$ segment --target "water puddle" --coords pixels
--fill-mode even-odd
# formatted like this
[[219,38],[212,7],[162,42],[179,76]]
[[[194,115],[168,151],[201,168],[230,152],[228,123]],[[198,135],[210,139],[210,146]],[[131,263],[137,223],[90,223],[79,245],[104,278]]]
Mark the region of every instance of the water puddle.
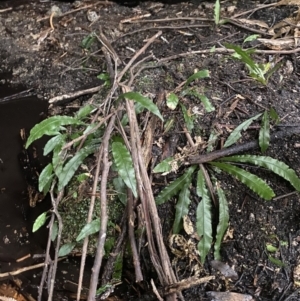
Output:
[[[43,245],[46,235],[41,233],[40,237],[32,236],[31,231],[32,223],[36,216],[45,204],[40,203],[34,211],[29,207],[28,198],[26,191],[26,184],[19,160],[19,154],[21,153],[23,145],[20,135],[20,130],[24,128],[28,131],[45,117],[48,105],[46,101],[39,100],[34,95],[26,96],[33,92],[22,88],[12,88],[5,84],[0,85],[0,280],[7,278],[2,276],[7,272],[31,265],[35,262],[32,255],[43,251]],[[0,74],[1,83],[3,81]],[[42,149],[38,151],[41,153]]]

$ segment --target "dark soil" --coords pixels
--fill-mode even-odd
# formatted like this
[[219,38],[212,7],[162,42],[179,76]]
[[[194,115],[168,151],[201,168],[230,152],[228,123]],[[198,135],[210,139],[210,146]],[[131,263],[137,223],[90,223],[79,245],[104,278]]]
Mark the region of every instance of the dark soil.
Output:
[[[211,78],[198,80],[199,91],[205,94],[216,108],[214,112],[206,113],[200,101],[193,97],[185,98],[184,103],[197,117],[193,136],[200,135],[206,140],[214,128],[226,139],[231,128],[266,109],[274,108],[281,119],[281,129],[300,125],[300,105],[299,56],[296,50],[286,54],[279,50],[272,53],[257,53],[252,56],[259,63],[282,62],[281,66],[270,78],[267,85],[262,85],[251,78],[244,64],[231,58],[225,51],[209,51],[214,47],[224,49],[225,42],[246,47],[254,47],[260,50],[268,50],[264,45],[256,41],[243,43],[244,39],[253,33],[246,21],[237,25],[227,23],[218,27],[214,25],[212,4],[184,2],[170,5],[157,2],[143,2],[134,7],[122,6],[116,3],[96,1],[83,1],[81,9],[76,10],[75,4],[64,2],[34,2],[24,1],[12,6],[12,1],[0,2],[0,72],[6,77],[11,71],[11,77],[7,80],[10,87],[22,86],[32,90],[38,100],[24,99],[20,101],[3,100],[4,94],[0,96],[0,169],[1,206],[3,210],[0,216],[0,257],[2,273],[16,269],[21,265],[10,265],[4,262],[11,262],[30,252],[41,252],[45,246],[41,239],[32,237],[28,243],[22,243],[15,237],[8,245],[6,238],[23,235],[31,237],[30,231],[34,218],[39,213],[30,213],[33,217],[24,219],[21,207],[29,207],[22,193],[25,188],[18,165],[18,154],[23,149],[19,137],[19,130],[24,127],[29,129],[41,119],[40,113],[46,109],[39,104],[64,94],[68,94],[100,85],[104,82],[96,76],[107,71],[107,62],[101,50],[102,45],[97,39],[87,48],[82,47],[83,39],[93,32],[99,37],[101,30],[122,62],[126,64],[148,39],[161,29],[162,33],[139,58],[145,60],[135,67],[134,72],[140,71],[131,90],[156,97],[160,91],[171,92],[196,71],[208,68]],[[300,262],[300,196],[289,183],[265,170],[246,168],[265,179],[274,190],[277,197],[270,201],[264,201],[233,178],[220,175],[218,179],[226,193],[229,204],[230,222],[229,234],[224,241],[221,252],[222,259],[238,273],[238,280],[229,281],[217,273],[210,263],[213,257],[210,253],[201,275],[216,275],[216,280],[185,290],[183,294],[186,300],[209,300],[205,291],[228,291],[251,295],[254,299],[263,301],[272,300],[300,300],[295,271]],[[299,134],[272,143],[266,154],[288,164],[300,177],[300,147]],[[271,27],[297,11],[296,6],[278,6],[258,10],[248,18],[263,21]],[[127,293],[119,292],[121,300],[146,300],[148,293],[143,294],[154,275],[146,277],[144,285],[136,285],[133,276],[127,276],[133,271],[124,271],[131,286]],[[259,4],[253,1],[242,0],[235,4],[231,1],[221,2],[223,18],[254,8]],[[83,95],[71,102],[62,101],[51,106],[49,114],[57,114],[76,109],[92,95]],[[184,121],[164,105],[161,112],[168,119],[175,115],[176,124],[172,134],[179,135],[178,146],[183,147],[187,144],[182,128]],[[254,123],[254,127],[244,132],[240,142],[250,141],[257,138],[258,123]],[[62,15],[53,19],[54,30],[50,31],[49,10],[55,5],[60,8]],[[161,206],[165,230],[169,232],[168,223],[163,217],[173,212],[173,204]],[[266,251],[267,242],[279,249],[273,254]],[[136,21],[128,22],[124,20],[142,15],[146,15]],[[186,278],[190,275],[178,270],[179,278]],[[241,97],[235,109],[229,108],[237,98]],[[273,263],[269,256],[281,261],[283,266]],[[195,196],[190,208],[195,211],[197,200]],[[98,18],[92,22],[87,19],[95,13]],[[3,79],[1,89],[7,90],[7,83]],[[251,28],[263,32],[264,28],[252,26]],[[249,154],[260,154],[259,150],[252,150]],[[236,4],[234,13],[227,11]],[[269,34],[262,34],[264,38],[270,38]],[[135,296],[137,290],[143,295]],[[101,93],[93,97],[101,98]]]

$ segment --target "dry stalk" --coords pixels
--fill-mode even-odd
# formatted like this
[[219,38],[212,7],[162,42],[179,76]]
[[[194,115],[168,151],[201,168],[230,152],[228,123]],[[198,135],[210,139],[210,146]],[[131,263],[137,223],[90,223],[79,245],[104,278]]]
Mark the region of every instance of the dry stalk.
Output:
[[56,198],[54,196],[54,190],[56,183],[54,180],[50,192],[51,201],[53,208],[52,210],[55,215],[58,222],[58,231],[56,245],[54,259],[51,272],[49,275],[48,283],[50,283],[48,295],[48,301],[52,301],[53,299],[53,294],[56,275],[57,266],[58,260],[58,255],[59,249],[61,242],[61,238],[62,230],[63,226],[61,217],[58,211],[58,206],[64,195],[64,190],[62,189],[58,194]]
[[[160,221],[157,210],[149,178],[147,172],[142,154],[142,150],[140,142],[139,130],[135,113],[133,100],[126,100],[126,107],[130,125],[130,132],[132,156],[137,182],[137,186],[144,213],[146,230],[149,246],[149,251],[151,259],[160,281],[163,286],[177,282],[176,278],[172,269],[171,265],[163,239]],[[172,294],[168,296],[168,300],[176,300],[176,294]],[[154,241],[153,232],[155,236],[155,243]]]
[[101,178],[100,196],[101,208],[101,212],[100,221],[101,223],[97,248],[97,252],[92,270],[89,292],[88,297],[88,301],[94,301],[96,293],[98,281],[98,278],[102,261],[104,254],[104,247],[106,236],[108,218],[107,209],[107,180],[111,162],[109,162],[108,155],[109,140],[115,123],[116,115],[113,115],[111,118],[103,137],[102,148],[102,160],[103,168]]
[[128,214],[128,229],[129,239],[131,247],[133,259],[134,269],[135,267],[135,272],[136,282],[140,282],[143,281],[143,277],[141,269],[140,262],[137,249],[136,242],[134,235],[134,219],[135,221],[134,214],[134,208],[133,195],[131,189],[126,189],[128,190],[127,195],[128,195],[127,199],[128,205],[127,204]]
[[[100,146],[98,153],[97,160],[97,165],[94,177],[94,179],[92,191],[92,195],[90,203],[88,215],[87,219],[87,223],[90,223],[92,220],[92,216],[94,209],[96,197],[97,188],[99,175],[100,173],[100,168],[103,151],[103,148]],[[80,270],[78,282],[77,299],[77,301],[81,300],[81,294],[82,284],[84,272],[86,258],[89,239],[88,235],[84,240],[82,249],[82,253],[80,266]]]

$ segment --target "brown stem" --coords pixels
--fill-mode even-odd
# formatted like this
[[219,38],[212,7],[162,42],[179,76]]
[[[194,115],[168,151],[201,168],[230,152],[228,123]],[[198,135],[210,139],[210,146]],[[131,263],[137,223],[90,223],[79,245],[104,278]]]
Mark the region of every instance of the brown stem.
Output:
[[113,249],[110,253],[110,257],[109,257],[103,270],[104,270],[103,273],[101,281],[101,285],[105,285],[106,284],[111,280],[112,274],[114,270],[114,266],[116,259],[117,256],[121,254],[122,250],[123,243],[125,239],[127,231],[127,211],[126,209],[123,215],[121,223],[121,232],[117,240]]
[[101,179],[100,195],[101,207],[101,215],[100,219],[101,223],[98,242],[97,248],[97,252],[92,270],[88,299],[88,301],[94,301],[96,293],[98,281],[98,278],[104,253],[104,247],[106,236],[108,218],[107,209],[107,180],[109,171],[111,164],[108,159],[108,154],[109,140],[115,123],[116,115],[113,115],[109,123],[104,136],[102,144],[103,154],[102,158],[103,168]]
[[128,194],[127,192],[128,198],[127,197],[128,207],[128,231],[131,248],[133,257],[133,262],[135,270],[135,272],[136,282],[140,282],[143,281],[143,276],[141,270],[139,258],[137,250],[135,238],[134,233],[134,224],[133,197],[132,191],[128,189]]
[[[94,179],[92,191],[92,196],[90,202],[88,215],[87,220],[87,224],[91,222],[95,204],[97,187],[98,185],[98,180],[100,172],[101,161],[102,157],[102,146],[100,146],[98,153],[97,165],[94,177]],[[77,297],[77,301],[79,301],[81,297],[82,282],[83,280],[86,257],[89,239],[88,235],[84,240],[82,249],[82,253],[80,266],[80,270],[78,282]]]
[[[222,149],[220,150],[214,151],[210,153],[202,155],[194,155],[189,157],[188,160],[188,164],[199,164],[209,162],[224,157],[251,150],[259,147],[259,145],[258,141],[252,141],[247,143],[246,143],[227,148]],[[271,135],[271,142],[275,142],[274,141],[292,136],[294,134],[299,134],[300,132],[300,127],[293,127],[289,128],[284,131],[280,131],[276,132]]]

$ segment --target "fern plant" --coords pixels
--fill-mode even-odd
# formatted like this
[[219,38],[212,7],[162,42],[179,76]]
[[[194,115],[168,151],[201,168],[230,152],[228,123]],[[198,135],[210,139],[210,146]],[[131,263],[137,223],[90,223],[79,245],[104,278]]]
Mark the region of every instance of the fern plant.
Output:
[[[228,226],[229,218],[229,211],[225,193],[217,182],[214,177],[214,170],[218,169],[236,178],[265,200],[271,200],[275,195],[274,191],[264,180],[252,173],[235,165],[238,163],[246,163],[265,168],[274,173],[280,176],[290,183],[297,191],[300,191],[300,180],[293,169],[289,168],[286,164],[276,159],[267,156],[245,155],[235,155],[237,156],[224,157],[216,161],[209,162],[211,174],[210,176],[203,173],[203,168],[194,165],[190,167],[178,178],[163,189],[159,194],[156,199],[157,204],[161,204],[169,200],[173,197],[178,196],[173,227],[173,232],[178,233],[181,229],[183,217],[189,213],[189,206],[191,202],[190,195],[190,187],[192,186],[195,175],[197,179],[196,188],[196,195],[202,199],[198,204],[196,214],[196,227],[198,235],[201,239],[198,244],[202,264],[204,262],[214,239],[214,256],[216,260],[221,260],[220,251],[222,240]],[[270,119],[277,123],[279,118],[273,109],[269,112],[264,112],[264,114],[259,114],[247,120],[241,124],[233,131],[225,142],[224,147],[229,147],[238,141],[241,137],[241,132],[249,127],[254,120],[261,118],[261,126],[259,134],[259,144],[262,152],[266,151],[270,142]],[[212,179],[214,183],[218,198],[219,214],[215,238],[212,237],[213,230],[212,225],[212,194],[207,190],[207,185]],[[166,173],[170,172],[172,163],[176,159],[168,158],[155,167],[154,172],[161,172]]]

